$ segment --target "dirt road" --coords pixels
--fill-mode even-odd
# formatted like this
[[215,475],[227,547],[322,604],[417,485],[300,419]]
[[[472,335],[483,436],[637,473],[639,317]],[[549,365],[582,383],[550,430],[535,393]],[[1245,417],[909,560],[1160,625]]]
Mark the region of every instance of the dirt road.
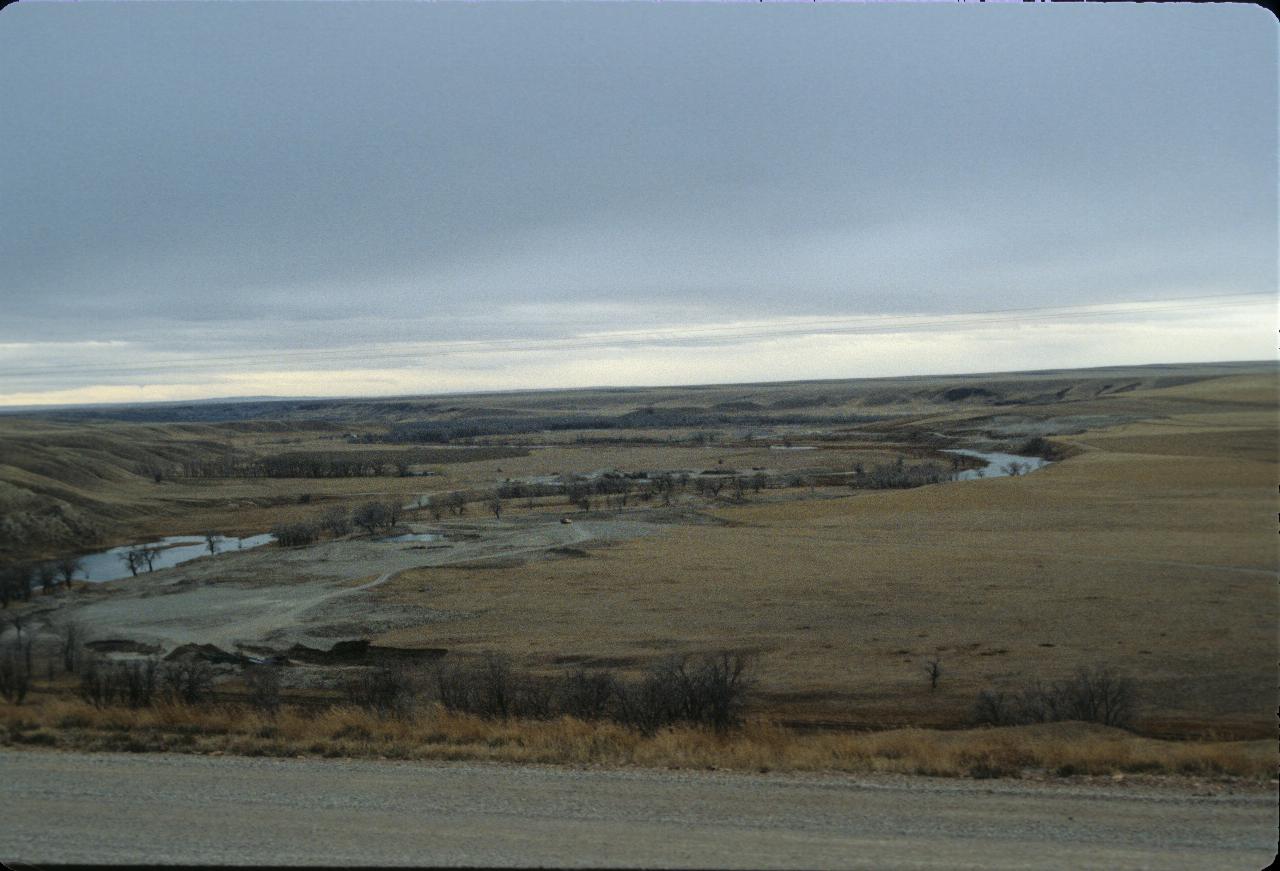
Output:
[[906,868],[1263,868],[1276,853],[1276,795],[1263,792],[1213,796],[1126,786],[1061,786],[993,781],[584,770],[543,767],[25,752],[0,752],[1,861],[12,862],[449,865]]

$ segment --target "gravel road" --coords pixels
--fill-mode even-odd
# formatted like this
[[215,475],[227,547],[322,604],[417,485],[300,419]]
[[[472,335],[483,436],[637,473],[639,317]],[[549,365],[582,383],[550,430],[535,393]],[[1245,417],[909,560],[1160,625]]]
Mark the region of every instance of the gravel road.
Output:
[[895,777],[870,778],[568,769],[556,767],[108,754],[0,752],[0,803],[6,819],[0,829],[0,862],[593,866],[875,868],[1119,868],[1258,869],[1268,865],[1276,850],[1276,795],[1266,792],[1212,796],[1128,786],[1081,786]]

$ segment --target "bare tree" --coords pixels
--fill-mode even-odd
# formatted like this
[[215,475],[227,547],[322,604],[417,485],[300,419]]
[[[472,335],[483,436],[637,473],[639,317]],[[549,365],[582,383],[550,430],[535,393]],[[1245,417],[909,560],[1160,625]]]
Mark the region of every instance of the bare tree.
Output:
[[931,690],[936,690],[939,678],[942,672],[939,660],[936,657],[926,662],[925,669],[929,677]]
[[200,703],[212,692],[213,670],[208,663],[197,660],[183,662],[167,662],[161,673],[161,682],[171,700],[190,704]]
[[386,513],[386,507],[383,503],[375,501],[363,504],[354,511],[352,518],[355,524],[366,531],[370,536],[374,536],[379,530],[388,524],[388,519]]
[[217,554],[220,543],[220,536],[217,532],[208,531],[203,534],[208,551],[212,556]]
[[446,503],[453,512],[458,516],[463,516],[466,512],[466,506],[467,502],[465,494],[460,491],[452,491],[447,498]]
[[76,672],[80,662],[82,648],[85,634],[82,624],[74,620],[69,620],[60,626],[59,635],[59,647],[62,658],[64,670],[69,673]]
[[388,533],[392,532],[399,523],[403,515],[403,505],[398,501],[394,500],[390,500],[384,503],[384,508]]
[[125,563],[134,577],[140,572],[144,565],[149,573],[154,570],[154,562],[161,552],[161,548],[145,545],[138,545],[121,554],[120,557]]
[[118,555],[130,571],[132,576],[136,577],[141,569],[143,563],[140,552],[135,548],[123,552]]
[[55,591],[57,584],[58,572],[55,564],[51,562],[40,562],[35,567],[35,574],[41,586],[42,591],[46,596],[51,594]]
[[68,591],[72,588],[72,582],[76,574],[84,571],[82,559],[76,557],[63,557],[57,561],[56,566],[59,573]]
[[346,508],[339,506],[333,506],[323,516],[321,523],[329,533],[335,537],[340,537],[350,533],[352,526],[351,514]]
[[487,506],[494,515],[496,520],[500,518],[503,507],[503,501],[500,495],[496,491],[487,498]]

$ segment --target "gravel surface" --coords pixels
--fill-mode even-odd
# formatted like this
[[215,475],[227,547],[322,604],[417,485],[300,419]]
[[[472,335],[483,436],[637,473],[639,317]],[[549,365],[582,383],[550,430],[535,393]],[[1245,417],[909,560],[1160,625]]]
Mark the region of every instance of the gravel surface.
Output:
[[227,650],[266,643],[282,649],[296,643],[327,647],[337,639],[368,637],[393,627],[423,625],[467,616],[433,609],[378,605],[376,597],[365,593],[409,568],[555,557],[554,548],[600,544],[660,533],[664,525],[630,519],[598,518],[562,525],[554,514],[511,521],[480,521],[416,527],[417,531],[446,530],[452,537],[446,546],[427,548],[393,542],[355,538],[300,548],[263,547],[242,551],[232,551],[135,578],[108,582],[93,594],[60,603],[49,614],[57,621],[78,619],[96,638],[126,638],[153,644],[166,650],[187,643],[213,644]]
[[754,775],[732,773],[578,769],[542,766],[28,752],[0,752],[0,803],[7,819],[0,829],[0,861],[30,863],[50,862],[276,864],[880,868],[1263,868],[1275,856],[1277,825],[1275,793],[1196,796],[1184,790],[893,777]]

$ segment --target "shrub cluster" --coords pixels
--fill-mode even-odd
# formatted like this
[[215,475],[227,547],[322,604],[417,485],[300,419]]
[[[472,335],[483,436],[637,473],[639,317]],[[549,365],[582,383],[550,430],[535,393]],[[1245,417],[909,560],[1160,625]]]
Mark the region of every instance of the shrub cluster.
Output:
[[939,483],[951,480],[954,474],[939,464],[930,462],[912,466],[907,466],[900,457],[894,464],[878,464],[868,471],[859,463],[855,469],[854,476],[848,480],[848,485],[855,489],[904,489]]
[[355,525],[367,531],[371,536],[381,531],[389,535],[401,519],[402,508],[398,502],[390,501],[383,502],[373,501],[363,504],[354,510],[352,518]]
[[1035,684],[1015,693],[987,690],[980,692],[974,707],[973,718],[976,723],[1000,726],[1076,720],[1123,728],[1131,726],[1136,713],[1138,702],[1136,687],[1131,679],[1106,666],[1080,669],[1069,679],[1048,685]]
[[19,631],[18,639],[6,641],[0,648],[0,697],[15,704],[22,704],[30,688],[33,674],[32,661],[32,641],[28,638],[24,639]]
[[365,670],[347,679],[344,689],[349,703],[384,716],[389,715],[407,715],[414,709],[419,693],[418,679],[409,670],[397,667],[381,667]]
[[279,523],[274,525],[271,530],[271,534],[275,537],[276,543],[285,547],[303,546],[313,544],[319,539],[321,532],[320,524],[309,522],[296,522],[292,523]]
[[136,708],[146,707],[161,699],[195,705],[206,700],[212,692],[213,670],[208,663],[198,661],[161,663],[153,658],[112,661],[94,658],[87,661],[81,671],[79,692],[83,699],[98,708],[120,705]]
[[638,679],[627,680],[610,671],[578,670],[557,680],[516,673],[506,658],[490,653],[471,666],[440,667],[435,673],[437,698],[446,709],[491,718],[543,718],[566,715],[586,720],[612,720],[648,733],[676,723],[700,724],[722,731],[741,722],[750,683],[750,659],[742,653],[724,652],[694,660],[687,657],[672,658],[650,669]]

